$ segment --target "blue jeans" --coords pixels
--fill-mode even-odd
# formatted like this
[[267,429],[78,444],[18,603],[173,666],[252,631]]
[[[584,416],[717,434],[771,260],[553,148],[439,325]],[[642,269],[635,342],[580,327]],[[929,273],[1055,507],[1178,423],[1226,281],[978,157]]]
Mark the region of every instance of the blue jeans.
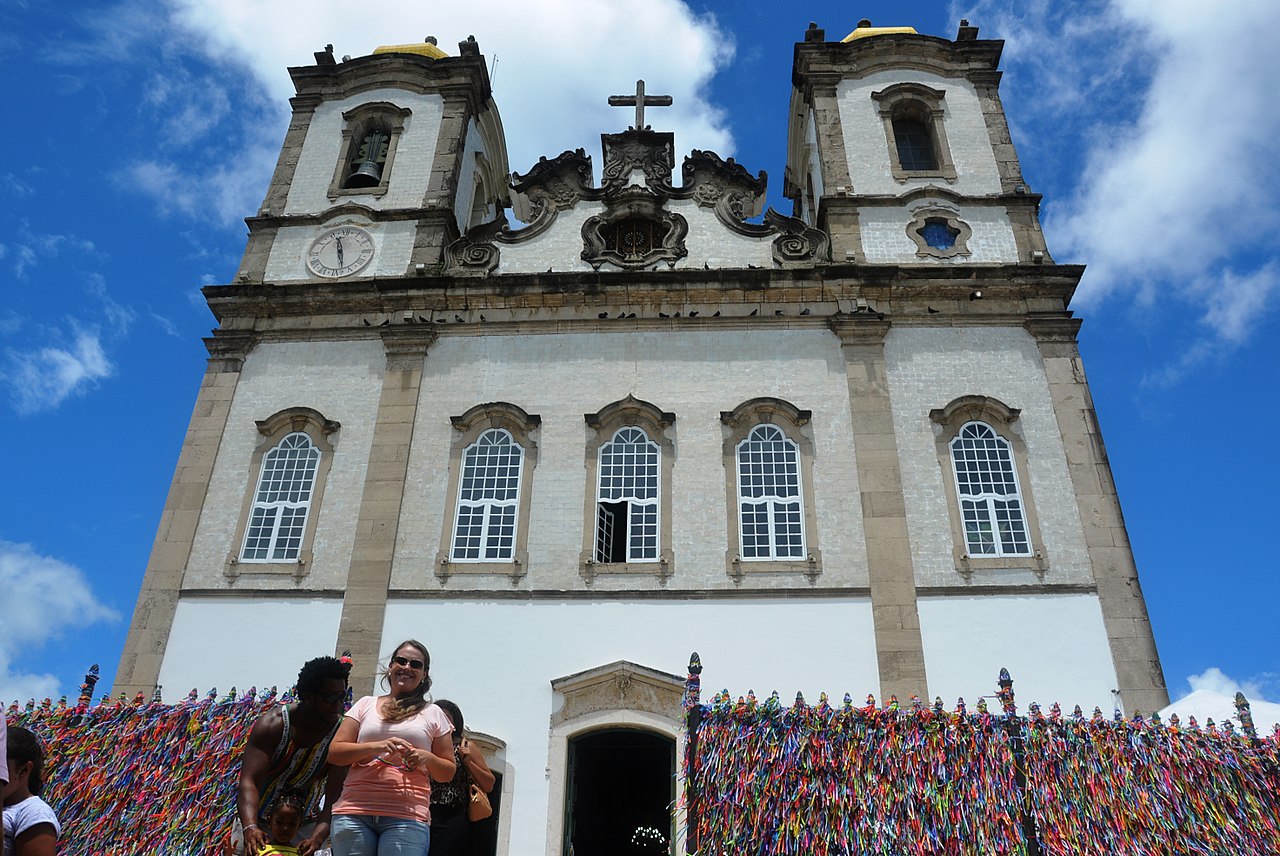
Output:
[[425,856],[429,852],[430,830],[429,824],[414,820],[383,816],[335,814],[332,819],[331,836],[333,853],[337,856]]

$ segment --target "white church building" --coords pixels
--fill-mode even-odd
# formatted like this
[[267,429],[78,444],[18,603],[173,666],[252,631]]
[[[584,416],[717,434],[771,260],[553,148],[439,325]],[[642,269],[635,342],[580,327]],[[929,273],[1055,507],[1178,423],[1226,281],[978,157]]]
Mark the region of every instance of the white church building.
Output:
[[631,127],[535,164],[511,164],[480,47],[469,39],[451,56],[428,42],[290,69],[297,93],[280,157],[233,282],[203,290],[218,325],[120,665],[114,691],[182,697],[192,688],[291,684],[303,660],[350,649],[356,695],[374,691],[377,670],[401,639],[420,638],[430,648],[435,695],[458,702],[502,780],[489,851],[510,856],[596,856],[638,822],[668,830],[683,728],[679,699],[690,652],[701,653],[706,691],[819,694],[977,701],[1007,666],[1023,700],[1152,712],[1169,701],[1079,351],[1070,300],[1084,267],[1055,263],[1043,239],[1036,195],[1023,177],[998,92],[1001,46],[963,21],[955,40],[863,24],[839,41],[812,27],[795,49],[785,190],[793,212],[764,211],[765,178],[707,151],[682,152],[641,84]]

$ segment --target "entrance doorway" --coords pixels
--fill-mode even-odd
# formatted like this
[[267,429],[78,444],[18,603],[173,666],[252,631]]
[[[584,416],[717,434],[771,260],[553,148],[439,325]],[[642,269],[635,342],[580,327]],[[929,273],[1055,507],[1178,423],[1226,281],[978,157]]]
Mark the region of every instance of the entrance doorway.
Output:
[[619,728],[591,732],[569,739],[564,849],[562,856],[644,856],[669,853],[673,830],[671,805],[675,797],[675,741],[671,736],[635,729]]

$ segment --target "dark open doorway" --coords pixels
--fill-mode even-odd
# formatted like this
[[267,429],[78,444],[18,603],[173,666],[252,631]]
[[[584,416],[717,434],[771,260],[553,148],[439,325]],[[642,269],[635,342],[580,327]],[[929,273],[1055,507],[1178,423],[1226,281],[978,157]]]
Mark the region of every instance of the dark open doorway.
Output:
[[[670,806],[674,798],[675,740],[669,736],[641,730],[620,728],[590,732],[569,740],[564,856],[621,856],[669,853],[673,827]],[[643,832],[637,835],[637,830],[655,830],[662,839],[658,842],[652,833]]]

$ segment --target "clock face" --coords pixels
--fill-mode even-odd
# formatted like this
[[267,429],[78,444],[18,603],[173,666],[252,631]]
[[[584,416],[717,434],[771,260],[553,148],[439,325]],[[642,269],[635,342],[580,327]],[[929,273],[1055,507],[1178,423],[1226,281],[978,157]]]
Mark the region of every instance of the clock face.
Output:
[[363,269],[371,260],[374,254],[373,237],[361,227],[345,225],[326,229],[314,240],[307,251],[305,261],[308,269],[316,275],[328,278],[338,278],[352,275]]

